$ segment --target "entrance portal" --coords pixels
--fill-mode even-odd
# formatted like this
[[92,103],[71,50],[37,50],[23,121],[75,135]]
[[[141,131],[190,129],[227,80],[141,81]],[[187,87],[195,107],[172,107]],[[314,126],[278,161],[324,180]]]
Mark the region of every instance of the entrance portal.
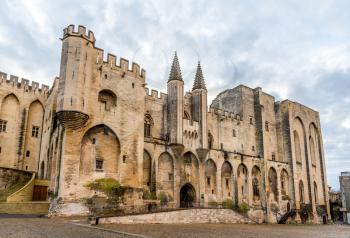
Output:
[[180,207],[185,208],[193,207],[194,206],[195,198],[195,191],[194,187],[190,184],[188,183],[183,186],[180,191]]

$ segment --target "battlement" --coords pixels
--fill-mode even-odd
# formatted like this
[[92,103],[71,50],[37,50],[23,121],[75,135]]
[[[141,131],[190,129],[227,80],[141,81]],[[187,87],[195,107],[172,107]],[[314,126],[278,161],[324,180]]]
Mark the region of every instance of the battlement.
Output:
[[213,116],[217,116],[222,119],[229,119],[233,120],[242,121],[242,117],[238,114],[237,114],[230,112],[219,109],[213,108],[211,106],[208,113]]
[[168,95],[164,93],[160,92],[160,94],[157,90],[153,90],[153,88],[150,93],[149,88],[145,88],[146,93],[146,97],[148,97],[150,99],[159,100],[163,101],[167,100],[167,97]]
[[136,77],[140,78],[145,79],[146,75],[146,71],[145,70],[140,68],[140,67],[137,63],[133,62],[132,62],[130,66],[129,60],[126,59],[121,57],[120,57],[118,62],[117,60],[117,56],[113,55],[114,54],[107,53],[107,58],[105,61],[104,56],[104,51],[101,49],[95,48],[99,51],[97,60],[96,61],[97,64],[100,64],[111,69],[117,70],[121,71],[122,75],[127,75],[132,77]]
[[1,86],[4,82],[5,83],[8,85],[15,86],[19,88],[22,88],[29,91],[36,91],[47,93],[49,90],[49,86],[42,84],[41,86],[38,82],[27,80],[29,79],[22,78],[19,81],[19,77],[14,75],[9,75],[9,79],[8,76],[8,74],[0,71],[0,84]]
[[78,30],[76,32],[75,30],[75,26],[72,24],[65,28],[64,27],[63,34],[63,38],[61,39],[65,39],[66,37],[71,36],[81,37],[89,41],[94,44],[96,40],[93,32],[89,30],[87,34],[86,31],[86,27],[85,27],[81,25],[78,26]]

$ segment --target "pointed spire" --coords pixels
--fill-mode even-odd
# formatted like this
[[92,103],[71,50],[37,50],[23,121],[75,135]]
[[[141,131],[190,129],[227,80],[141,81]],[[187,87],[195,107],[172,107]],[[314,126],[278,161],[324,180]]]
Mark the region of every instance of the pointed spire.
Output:
[[203,75],[202,69],[200,63],[200,62],[199,60],[196,73],[195,78],[195,80],[193,86],[192,91],[196,89],[203,89],[207,90],[206,87]]
[[175,53],[172,64],[170,73],[168,82],[172,80],[178,80],[183,81],[181,73],[180,65],[178,59],[176,50]]

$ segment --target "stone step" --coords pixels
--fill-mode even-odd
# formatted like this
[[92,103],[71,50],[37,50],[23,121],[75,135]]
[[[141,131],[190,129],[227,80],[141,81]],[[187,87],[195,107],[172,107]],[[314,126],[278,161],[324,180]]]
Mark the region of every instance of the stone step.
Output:
[[196,209],[191,209],[174,211],[162,212],[146,214],[138,215],[130,215],[114,217],[105,217],[99,219],[99,223],[104,224],[114,223],[117,224],[135,224],[158,223],[164,223],[168,224],[175,223],[179,224],[192,223],[228,223],[235,224],[233,223],[255,224],[255,222],[244,216],[230,209],[198,209],[194,208]]

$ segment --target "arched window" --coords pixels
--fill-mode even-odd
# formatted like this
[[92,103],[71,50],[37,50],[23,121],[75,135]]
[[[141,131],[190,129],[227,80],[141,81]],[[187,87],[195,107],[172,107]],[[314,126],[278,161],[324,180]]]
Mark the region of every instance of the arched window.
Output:
[[302,181],[300,179],[299,186],[299,195],[300,203],[304,203],[305,199],[304,201],[304,186]]
[[151,128],[153,124],[153,120],[151,116],[152,115],[146,114],[144,118],[144,136],[147,137],[151,137]]
[[315,151],[315,144],[313,139],[310,135],[309,140],[310,152],[312,164],[314,166],[316,166],[316,162],[315,153],[316,149]]
[[289,183],[288,178],[288,174],[286,170],[284,169],[283,169],[280,176],[281,185],[281,189],[282,195],[288,195],[288,181]]
[[116,106],[117,98],[115,94],[110,90],[105,89],[100,91],[98,97],[98,101],[101,103],[100,110],[104,109],[102,110],[110,111],[111,108]]
[[301,163],[302,159],[301,161],[301,150],[300,139],[297,131],[295,129],[294,132],[294,141],[295,155],[296,161]]

